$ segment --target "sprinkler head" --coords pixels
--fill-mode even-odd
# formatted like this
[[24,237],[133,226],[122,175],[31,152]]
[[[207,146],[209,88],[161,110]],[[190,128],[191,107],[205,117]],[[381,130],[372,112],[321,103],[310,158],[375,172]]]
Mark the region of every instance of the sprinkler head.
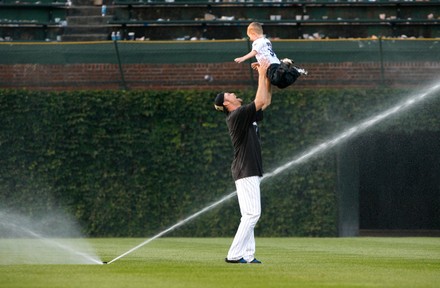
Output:
[[109,264],[106,262],[101,262],[104,264]]

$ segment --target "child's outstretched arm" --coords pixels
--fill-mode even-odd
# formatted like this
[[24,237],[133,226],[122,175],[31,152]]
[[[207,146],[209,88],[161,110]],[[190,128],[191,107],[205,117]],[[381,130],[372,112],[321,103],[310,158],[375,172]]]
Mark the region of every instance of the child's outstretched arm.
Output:
[[238,63],[241,63],[251,58],[255,57],[255,56],[257,53],[257,51],[253,50],[252,51],[245,55],[241,57],[235,58],[234,61]]

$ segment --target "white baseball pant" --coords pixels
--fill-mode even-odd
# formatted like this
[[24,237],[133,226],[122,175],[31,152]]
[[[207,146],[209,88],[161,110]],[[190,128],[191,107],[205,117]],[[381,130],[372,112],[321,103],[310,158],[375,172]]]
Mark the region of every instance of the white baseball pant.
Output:
[[235,236],[228,253],[227,259],[232,260],[238,260],[243,257],[248,262],[254,260],[255,248],[254,228],[260,218],[261,212],[260,187],[260,176],[253,176],[240,179],[235,182],[237,191],[237,195],[241,214],[241,220]]

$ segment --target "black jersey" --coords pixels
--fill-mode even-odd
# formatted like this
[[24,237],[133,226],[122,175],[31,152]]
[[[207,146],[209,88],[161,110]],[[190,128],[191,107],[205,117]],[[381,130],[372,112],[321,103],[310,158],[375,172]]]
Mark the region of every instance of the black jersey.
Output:
[[257,123],[257,122],[262,120],[263,116],[262,110],[256,111],[255,103],[253,102],[249,104],[240,106],[239,108],[233,111],[227,116],[226,120],[234,151],[234,159],[231,167],[233,179],[236,180],[247,177],[254,176],[263,176],[261,149]]

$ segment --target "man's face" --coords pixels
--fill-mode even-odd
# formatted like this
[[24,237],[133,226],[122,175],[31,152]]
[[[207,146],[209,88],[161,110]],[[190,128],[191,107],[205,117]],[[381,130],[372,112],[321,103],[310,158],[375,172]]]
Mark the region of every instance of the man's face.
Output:
[[238,97],[234,94],[236,93],[231,93],[225,92],[224,95],[224,105],[227,106],[230,104],[234,105],[235,106],[240,106],[243,101],[241,98],[236,98]]

